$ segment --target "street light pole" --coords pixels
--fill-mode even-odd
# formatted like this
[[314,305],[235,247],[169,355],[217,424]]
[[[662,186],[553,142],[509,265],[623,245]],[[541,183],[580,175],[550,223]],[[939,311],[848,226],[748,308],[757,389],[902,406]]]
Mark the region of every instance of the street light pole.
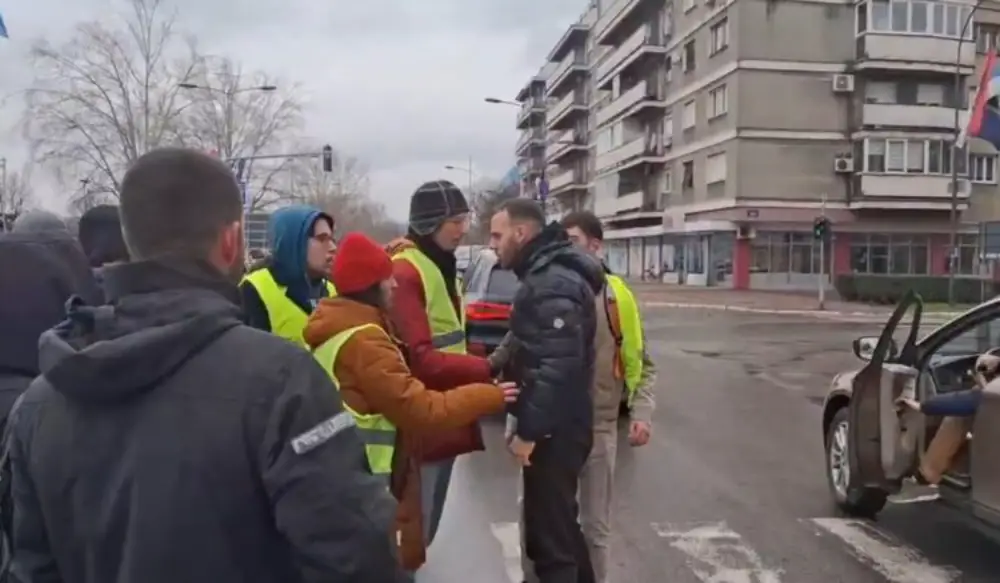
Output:
[[957,244],[959,224],[958,211],[959,200],[958,195],[958,142],[961,130],[960,119],[964,99],[961,69],[962,61],[962,48],[970,26],[977,11],[986,0],[977,0],[964,21],[957,44],[954,74],[953,101],[954,108],[953,117],[953,141],[951,147],[951,175],[950,236],[948,260],[949,264],[948,283],[948,304],[952,307],[955,303],[955,278],[958,261]]

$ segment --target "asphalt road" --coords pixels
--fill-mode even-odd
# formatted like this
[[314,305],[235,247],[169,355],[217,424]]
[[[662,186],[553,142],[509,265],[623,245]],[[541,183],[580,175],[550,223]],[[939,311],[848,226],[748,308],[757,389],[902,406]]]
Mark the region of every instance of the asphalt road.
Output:
[[[612,583],[983,583],[1000,581],[1000,547],[936,502],[891,504],[875,523],[838,518],[828,500],[820,432],[820,400],[833,373],[857,365],[848,348],[854,336],[879,333],[878,324],[842,323],[807,318],[680,310],[646,310],[648,342],[660,369],[659,402],[653,442],[641,449],[620,449]],[[521,581],[516,512],[517,471],[500,446],[502,430],[498,423],[486,426],[491,451],[459,460],[441,530],[418,583],[506,583]]]

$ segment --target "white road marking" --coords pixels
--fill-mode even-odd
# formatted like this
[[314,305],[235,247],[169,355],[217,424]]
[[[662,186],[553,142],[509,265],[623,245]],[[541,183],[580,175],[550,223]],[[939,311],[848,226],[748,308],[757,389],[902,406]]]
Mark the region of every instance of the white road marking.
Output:
[[504,559],[505,567],[509,580],[513,583],[521,583],[524,579],[521,560],[521,539],[520,528],[517,522],[493,522],[490,527],[493,536],[499,541]]
[[689,557],[689,565],[697,578],[704,583],[781,583],[782,570],[767,568],[758,553],[745,543],[740,535],[728,527],[725,522],[710,522],[687,524],[651,524],[657,535],[669,541],[670,545]]
[[953,567],[943,567],[933,565],[917,551],[879,531],[872,524],[859,520],[828,518],[816,518],[811,521],[822,530],[835,536],[848,545],[858,559],[867,564],[892,583],[954,583],[960,580],[961,572]]

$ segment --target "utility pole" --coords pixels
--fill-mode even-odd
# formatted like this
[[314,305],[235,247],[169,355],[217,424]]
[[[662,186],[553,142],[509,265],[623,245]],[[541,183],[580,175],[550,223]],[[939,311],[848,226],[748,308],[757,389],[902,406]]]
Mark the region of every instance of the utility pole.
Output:
[[6,231],[12,224],[12,219],[10,224],[8,224],[9,215],[12,214],[12,210],[8,209],[7,184],[8,186],[7,175],[7,159],[4,157],[0,157],[0,232]]
[[468,196],[472,197],[473,183],[473,162],[471,154],[468,159],[467,171],[468,177]]
[[[826,239],[829,234],[828,229],[824,228],[823,236],[819,239],[820,261],[818,299],[818,310],[825,310],[826,272]],[[827,196],[825,192],[822,194],[821,209],[821,220],[824,225],[828,225],[826,217],[826,210]]]

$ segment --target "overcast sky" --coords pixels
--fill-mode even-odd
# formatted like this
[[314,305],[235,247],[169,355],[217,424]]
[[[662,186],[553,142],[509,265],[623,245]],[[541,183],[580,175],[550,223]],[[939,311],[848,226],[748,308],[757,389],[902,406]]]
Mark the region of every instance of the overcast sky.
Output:
[[[407,198],[422,181],[446,177],[462,185],[466,176],[443,169],[444,164],[464,165],[471,155],[478,176],[500,177],[513,163],[515,107],[483,103],[487,95],[511,100],[522,85],[537,72],[554,42],[586,8],[587,0],[295,0],[167,0],[179,11],[180,25],[198,35],[203,52],[237,58],[249,69],[257,69],[303,85],[308,135],[368,161],[372,168],[373,194],[388,205],[395,218],[405,218]],[[123,0],[0,0],[0,8],[11,38],[0,43],[0,94],[9,95],[29,85],[32,75],[24,56],[31,42],[43,36],[56,45],[67,38],[76,22],[111,17],[114,10],[125,8]],[[17,162],[26,158],[26,148],[12,128],[20,114],[19,107],[9,102],[0,109],[0,155]],[[52,187],[39,179],[42,191]]]

